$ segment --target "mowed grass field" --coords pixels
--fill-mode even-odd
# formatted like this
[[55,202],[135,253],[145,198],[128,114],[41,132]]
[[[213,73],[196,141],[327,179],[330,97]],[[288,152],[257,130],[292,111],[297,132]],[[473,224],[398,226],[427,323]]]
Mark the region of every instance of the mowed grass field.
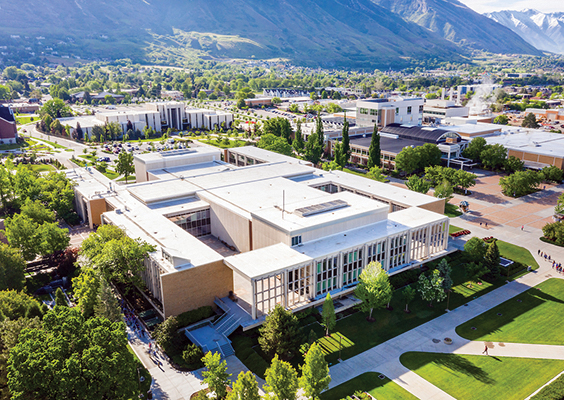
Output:
[[465,355],[434,353],[408,352],[399,357],[402,364],[447,393],[459,400],[490,400],[494,399],[515,400],[521,400],[530,395],[553,378],[564,369],[564,360],[549,360],[469,355]]
[[476,317],[460,325],[456,329],[457,334],[467,339],[504,342],[540,344],[564,345],[564,320],[562,316],[564,312],[564,281],[554,278],[546,281]]
[[397,384],[386,377],[382,379],[379,378],[380,373],[376,372],[367,372],[329,390],[321,394],[320,400],[340,400],[352,395],[357,391],[367,392],[375,398],[379,400],[394,400],[398,399],[409,400],[417,400],[417,398]]

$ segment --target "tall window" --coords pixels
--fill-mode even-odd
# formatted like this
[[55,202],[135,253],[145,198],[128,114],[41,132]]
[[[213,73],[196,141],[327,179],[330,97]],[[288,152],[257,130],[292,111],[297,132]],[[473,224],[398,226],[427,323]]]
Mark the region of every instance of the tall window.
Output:
[[343,286],[345,286],[357,282],[363,267],[363,254],[362,249],[356,249],[343,255]]
[[255,303],[258,311],[267,314],[276,304],[280,304],[284,305],[284,274],[282,273],[259,279],[255,281]]
[[383,269],[386,269],[386,261],[385,257],[386,249],[386,240],[368,245],[367,250],[367,263],[375,261],[380,263]]
[[289,308],[295,304],[302,303],[312,297],[313,282],[312,265],[307,265],[305,266],[301,266],[288,271],[288,303]]
[[321,260],[316,261],[315,266],[316,264],[316,295],[319,295],[328,292],[332,291],[338,287],[338,256],[333,256],[328,258]]
[[192,235],[198,237],[210,234],[211,232],[210,209],[205,209],[175,216],[168,218],[173,222]]
[[291,246],[295,246],[301,244],[302,242],[302,236],[300,235],[298,236],[296,236],[292,237],[291,242],[292,242]]
[[407,259],[406,255],[407,247],[407,234],[402,235],[390,238],[389,270],[391,269],[405,264]]

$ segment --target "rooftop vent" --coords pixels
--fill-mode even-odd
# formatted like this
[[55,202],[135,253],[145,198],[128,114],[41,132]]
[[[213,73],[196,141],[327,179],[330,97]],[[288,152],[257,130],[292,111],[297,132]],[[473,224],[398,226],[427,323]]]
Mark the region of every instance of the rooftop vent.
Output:
[[319,204],[305,207],[294,210],[294,214],[295,214],[301,217],[305,217],[322,213],[350,206],[345,201],[341,200],[335,200],[328,202]]

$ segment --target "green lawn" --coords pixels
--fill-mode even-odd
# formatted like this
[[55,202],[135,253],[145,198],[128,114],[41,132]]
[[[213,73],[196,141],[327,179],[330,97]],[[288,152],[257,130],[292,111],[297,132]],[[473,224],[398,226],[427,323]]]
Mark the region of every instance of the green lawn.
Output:
[[224,149],[227,148],[240,147],[244,146],[246,142],[242,140],[235,139],[233,140],[229,140],[229,144],[224,143],[223,138],[221,142],[222,143],[218,143],[216,139],[196,139],[199,141],[203,143],[217,147]]
[[107,169],[106,172],[103,172],[103,176],[104,174],[107,178],[112,179],[112,180],[118,178],[120,174],[117,173],[117,172]]
[[524,399],[551,379],[564,369],[564,360],[548,360],[485,356],[411,352],[403,354],[400,358],[402,364],[447,393],[459,400],[489,400],[493,399],[516,400]]
[[48,140],[42,139],[38,139],[38,140],[46,143],[49,144],[55,148],[62,149],[66,149],[66,147],[54,142]]
[[497,243],[501,256],[521,263],[525,265],[530,266],[535,270],[539,268],[539,266],[537,262],[532,255],[527,249],[499,240],[498,239]]
[[[138,383],[139,390],[138,394],[142,394],[145,396],[150,389],[152,378],[148,370],[144,367],[142,363],[137,356],[133,351],[128,344],[128,349],[130,353],[134,356],[137,366],[138,370],[138,377],[144,377],[144,381]],[[137,396],[133,397],[137,399]]]
[[463,229],[453,225],[449,225],[449,234],[458,232],[459,231],[463,230]]
[[35,122],[40,121],[40,117],[20,116],[16,116],[16,123],[19,125],[23,125],[31,122]]
[[446,203],[445,208],[445,215],[451,218],[457,217],[463,214],[458,208],[456,205],[450,203]]
[[32,164],[30,166],[33,171],[40,172],[45,172],[56,171],[56,169],[54,166],[47,164]]
[[560,400],[563,398],[564,390],[564,375],[562,375],[545,387],[538,393],[532,397],[532,400]]
[[[130,175],[128,178],[127,183],[135,183],[135,179],[136,179],[134,175]],[[124,182],[126,181],[125,176],[124,176],[119,179],[116,180],[119,182]]]
[[[564,281],[554,278],[546,281],[533,288],[458,326],[455,331],[461,336],[471,340],[482,340],[521,343],[564,345],[564,319],[560,317],[564,311]],[[475,326],[476,330],[470,328]]]
[[373,372],[367,372],[329,390],[321,394],[321,400],[340,400],[352,395],[357,391],[367,392],[375,398],[379,400],[394,400],[398,399],[411,400],[417,400],[417,398],[397,384],[387,378],[381,379],[378,377],[381,373]]

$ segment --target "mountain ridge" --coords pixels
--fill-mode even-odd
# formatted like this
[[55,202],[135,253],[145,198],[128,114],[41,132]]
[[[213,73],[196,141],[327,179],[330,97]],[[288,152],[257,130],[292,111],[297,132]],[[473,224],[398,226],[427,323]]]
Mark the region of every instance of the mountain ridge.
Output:
[[[0,0],[0,10],[5,17],[0,27],[0,34],[53,35],[70,37],[69,43],[62,50],[89,57],[133,58],[172,62],[189,57],[240,58],[283,58],[299,64],[332,67],[375,68],[403,67],[414,61],[429,60],[467,62],[472,50],[472,40],[464,44],[464,37],[457,42],[397,14],[378,3],[386,0],[262,0],[190,0],[75,0],[71,3],[66,0],[29,0],[23,3]],[[518,38],[514,41],[506,40],[507,48],[503,49],[495,42],[474,47],[485,51],[539,55],[538,51],[507,29],[492,21],[488,23]],[[445,14],[433,9],[441,5],[439,0],[416,0],[426,4],[428,9],[438,15]],[[439,26],[454,25],[454,21],[441,17]],[[447,4],[457,3],[452,7],[460,7],[461,3],[442,0]]]
[[507,27],[527,41],[532,45],[542,50],[560,54],[564,54],[564,12],[545,13],[532,9],[525,9],[520,11],[512,10],[506,10],[484,14],[495,21]]

